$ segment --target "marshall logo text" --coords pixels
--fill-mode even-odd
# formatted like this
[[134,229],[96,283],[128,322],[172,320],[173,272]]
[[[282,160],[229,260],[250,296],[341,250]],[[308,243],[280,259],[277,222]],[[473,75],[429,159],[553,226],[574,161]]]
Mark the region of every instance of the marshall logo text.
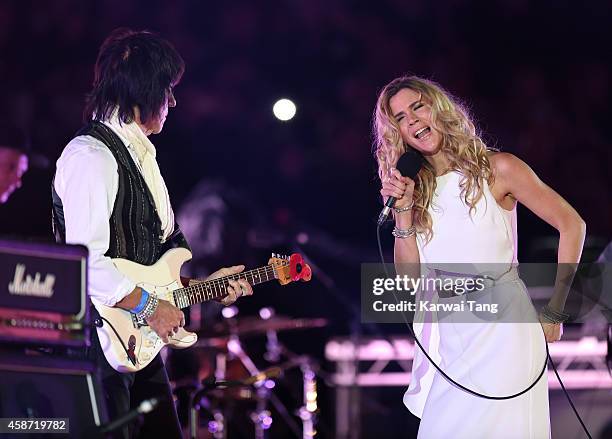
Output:
[[25,264],[17,264],[15,268],[15,273],[13,281],[9,283],[8,288],[11,295],[32,296],[48,298],[53,296],[54,292],[53,288],[54,286],[56,277],[52,274],[46,274],[44,281],[41,282],[41,274],[37,271],[32,279],[32,275],[26,275],[26,268]]

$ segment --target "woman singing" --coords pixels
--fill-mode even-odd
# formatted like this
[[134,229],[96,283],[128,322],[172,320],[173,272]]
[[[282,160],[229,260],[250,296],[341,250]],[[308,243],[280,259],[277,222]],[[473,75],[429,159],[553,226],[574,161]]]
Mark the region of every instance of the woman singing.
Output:
[[[414,76],[397,78],[384,87],[378,99],[374,115],[375,144],[383,197],[395,196],[394,260],[398,271],[411,263],[423,272],[439,264],[487,264],[500,268],[491,285],[476,298],[501,298],[526,320],[503,323],[478,316],[460,323],[457,317],[446,316],[444,321],[438,316],[414,325],[417,336],[435,362],[456,382],[479,393],[495,396],[513,395],[526,388],[537,379],[546,361],[545,343],[559,340],[562,334],[562,323],[568,317],[563,311],[566,295],[556,294],[537,316],[517,271],[516,204],[520,202],[542,219],[559,231],[558,263],[576,264],[580,260],[585,234],[585,223],[574,209],[559,195],[541,181],[528,165],[513,155],[489,150],[479,136],[465,108],[436,83]],[[404,397],[405,405],[420,419],[419,438],[548,438],[550,434],[547,375],[543,376],[528,392],[511,399],[493,400],[471,394],[451,383],[416,349],[410,386]],[[395,167],[400,156],[410,148],[424,155],[424,164],[414,180],[403,176]],[[436,301],[462,301],[463,297],[437,294]]]

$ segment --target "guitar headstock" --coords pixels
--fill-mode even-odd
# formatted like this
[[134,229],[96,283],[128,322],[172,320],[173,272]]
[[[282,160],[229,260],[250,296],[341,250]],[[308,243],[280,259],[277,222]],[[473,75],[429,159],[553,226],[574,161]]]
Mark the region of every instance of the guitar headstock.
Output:
[[277,275],[278,280],[281,285],[285,285],[292,282],[299,281],[310,281],[312,276],[312,271],[309,265],[304,262],[302,256],[296,252],[290,256],[279,255],[273,253],[272,256],[268,262],[268,264],[273,266]]

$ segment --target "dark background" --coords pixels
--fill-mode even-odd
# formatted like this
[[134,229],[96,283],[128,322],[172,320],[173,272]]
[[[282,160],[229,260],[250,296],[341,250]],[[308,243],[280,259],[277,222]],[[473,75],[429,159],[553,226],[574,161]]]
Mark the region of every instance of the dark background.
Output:
[[[263,265],[270,251],[293,251],[298,233],[305,232],[309,240],[300,247],[318,267],[312,285],[275,288],[243,305],[247,314],[272,301],[279,312],[298,317],[324,315],[332,320],[331,332],[344,335],[359,324],[351,308],[359,310],[359,262],[376,262],[375,220],[380,208],[375,162],[372,155],[371,116],[379,89],[397,75],[412,73],[434,79],[468,105],[488,144],[515,154],[531,165],[538,175],[571,203],[587,223],[586,260],[592,260],[611,237],[612,209],[611,197],[610,84],[611,9],[607,1],[591,1],[584,7],[568,1],[529,2],[525,0],[483,1],[295,1],[169,2],[0,1],[0,116],[28,128],[33,150],[50,158],[49,169],[33,167],[24,177],[24,185],[0,210],[0,234],[50,240],[50,185],[56,158],[81,124],[84,99],[93,79],[93,66],[100,44],[113,28],[124,27],[156,31],[173,43],[186,61],[186,72],[175,92],[178,106],[170,111],[163,133],[152,139],[158,150],[158,158],[177,212],[195,185],[204,178],[231,189],[234,208],[227,217],[226,250],[210,261],[210,269],[243,261],[251,265]],[[519,260],[553,262],[556,254],[545,238],[557,236],[555,230],[519,207]],[[290,122],[278,122],[271,113],[272,104],[280,97],[290,97],[298,106],[297,116]],[[246,237],[254,222],[268,234],[257,246]],[[401,331],[405,329],[360,327],[366,333]],[[319,355],[328,333],[317,332]],[[391,241],[386,230],[383,244],[390,253]]]

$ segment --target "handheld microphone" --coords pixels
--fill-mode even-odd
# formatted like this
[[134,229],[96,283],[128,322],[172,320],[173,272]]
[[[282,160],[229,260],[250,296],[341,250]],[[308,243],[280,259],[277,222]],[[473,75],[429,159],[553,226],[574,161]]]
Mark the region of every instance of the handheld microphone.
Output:
[[[399,159],[396,166],[402,176],[408,177],[414,179],[417,174],[422,167],[423,157],[420,153],[409,148]],[[384,207],[379,216],[377,223],[380,227],[387,219],[391,209],[394,205],[396,201],[396,198],[391,196],[387,200]]]

